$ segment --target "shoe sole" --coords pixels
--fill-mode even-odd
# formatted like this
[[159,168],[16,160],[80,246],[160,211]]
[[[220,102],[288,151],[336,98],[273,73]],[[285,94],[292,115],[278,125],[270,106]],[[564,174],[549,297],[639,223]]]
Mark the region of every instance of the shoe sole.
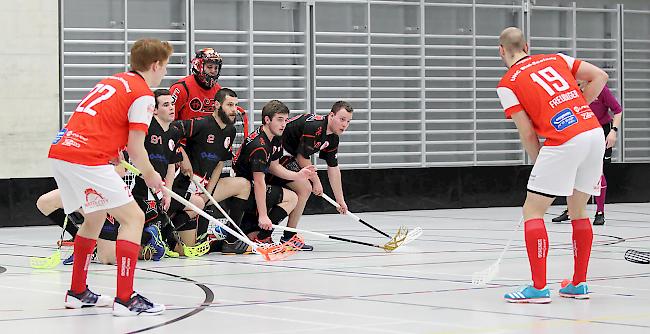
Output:
[[79,300],[75,298],[71,300],[68,300],[66,295],[66,299],[64,303],[65,307],[65,308],[72,309],[77,309],[93,307],[108,307],[112,306],[112,297],[110,301],[111,302],[102,303],[104,304],[98,302],[93,304],[88,303],[84,303]]
[[541,304],[547,304],[551,302],[551,298],[547,298],[540,298],[520,299],[513,299],[505,298],[506,301],[510,303],[522,303]]
[[560,296],[564,298],[568,298],[584,300],[585,299],[590,299],[590,298],[589,294],[571,294],[559,293]]
[[121,307],[123,308],[116,310],[114,307],[113,310],[112,315],[118,317],[122,317],[143,316],[151,316],[160,315],[165,312],[166,308],[164,306],[160,311],[154,312],[148,312],[136,313],[129,310],[124,307]]

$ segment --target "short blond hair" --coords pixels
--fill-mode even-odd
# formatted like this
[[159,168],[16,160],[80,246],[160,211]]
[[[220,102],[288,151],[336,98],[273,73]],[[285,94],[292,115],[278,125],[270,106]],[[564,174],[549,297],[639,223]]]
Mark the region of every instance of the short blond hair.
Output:
[[524,51],[525,46],[526,42],[524,34],[522,30],[516,27],[508,27],[502,31],[499,37],[499,42],[502,47],[509,53],[513,53],[517,52]]
[[169,42],[151,38],[145,38],[137,41],[135,43],[132,47],[130,53],[130,66],[132,70],[139,71],[147,71],[152,64],[158,61],[167,61],[173,52],[173,49]]

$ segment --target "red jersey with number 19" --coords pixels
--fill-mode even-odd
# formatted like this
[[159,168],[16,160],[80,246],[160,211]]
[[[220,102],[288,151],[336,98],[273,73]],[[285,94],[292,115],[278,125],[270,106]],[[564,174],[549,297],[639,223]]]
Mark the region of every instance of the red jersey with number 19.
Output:
[[153,95],[144,78],[135,72],[125,72],[108,77],[99,82],[79,104],[68,123],[57,135],[50,148],[48,157],[82,165],[91,166],[106,165],[109,161],[117,156],[119,150],[125,147],[128,141],[129,130],[147,131],[152,118],[155,103]]
[[544,146],[557,146],[562,144],[580,133],[600,127],[597,119],[584,98],[575,79],[575,75],[580,65],[581,61],[562,54],[541,54],[527,57],[512,65],[500,81],[497,87],[497,93],[499,97],[507,118],[518,112],[523,111],[528,115],[537,134],[546,139]]

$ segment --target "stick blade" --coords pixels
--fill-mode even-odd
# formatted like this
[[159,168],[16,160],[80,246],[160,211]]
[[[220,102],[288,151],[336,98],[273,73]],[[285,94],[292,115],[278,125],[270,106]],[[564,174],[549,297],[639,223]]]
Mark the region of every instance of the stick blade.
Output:
[[293,255],[297,252],[301,250],[304,245],[304,240],[302,236],[295,234],[291,239],[283,243],[266,244],[258,243],[256,249],[255,247],[255,252],[263,256],[266,261],[278,261],[283,260]]
[[408,228],[405,226],[400,226],[398,229],[396,234],[391,239],[391,240],[386,243],[383,247],[383,249],[387,252],[391,252],[393,251],[402,245],[403,245],[408,234]]
[[499,260],[489,267],[481,271],[473,273],[472,278],[472,284],[476,286],[484,286],[491,282],[497,275],[499,271]]
[[420,237],[423,233],[423,231],[421,227],[417,227],[412,230],[409,231],[402,245],[406,245],[410,243]]
[[628,249],[626,252],[624,257],[627,261],[639,264],[650,264],[650,252],[638,251],[639,250]]
[[186,257],[191,258],[195,258],[200,257],[208,253],[210,249],[210,241],[206,241],[202,243],[194,246],[190,246],[182,245],[183,251]]
[[30,266],[35,269],[51,269],[56,267],[61,261],[61,254],[60,250],[56,250],[55,253],[48,257],[42,257],[44,258],[36,257],[30,257]]

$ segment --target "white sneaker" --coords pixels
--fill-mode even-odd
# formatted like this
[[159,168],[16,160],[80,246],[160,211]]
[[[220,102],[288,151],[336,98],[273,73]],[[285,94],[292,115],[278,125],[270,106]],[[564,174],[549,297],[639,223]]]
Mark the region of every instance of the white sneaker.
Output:
[[113,302],[113,298],[107,296],[96,294],[87,288],[84,292],[80,294],[76,294],[69,290],[67,291],[65,299],[65,308],[71,308],[76,309],[95,306],[100,307],[104,307],[111,306]]
[[113,304],[113,316],[126,316],[149,315],[158,315],[163,313],[166,309],[163,304],[157,304],[150,301],[146,298],[134,292],[129,301],[124,304],[120,299],[116,297]]

